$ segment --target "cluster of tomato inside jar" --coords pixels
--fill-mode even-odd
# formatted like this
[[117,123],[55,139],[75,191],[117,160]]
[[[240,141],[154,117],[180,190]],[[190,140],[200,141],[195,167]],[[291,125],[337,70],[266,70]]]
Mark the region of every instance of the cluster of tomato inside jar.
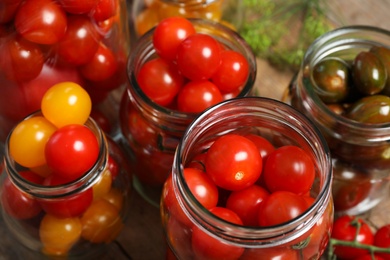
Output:
[[[95,105],[104,100],[111,91],[119,87],[126,79],[125,74],[126,50],[120,46],[124,40],[120,34],[119,0],[19,0],[7,0],[0,3],[0,64],[0,87],[2,94],[0,98],[0,114],[10,121],[12,126],[27,115],[39,109],[41,99],[46,90],[55,84],[64,81],[71,81],[82,85],[89,93]],[[9,125],[3,126],[10,130]]]
[[190,3],[188,4],[178,3],[175,1],[171,1],[171,3],[159,0],[140,0],[144,3],[141,5],[138,0],[138,5],[132,4],[136,8],[144,8],[136,14],[135,19],[136,34],[142,35],[155,26],[161,21],[169,17],[181,16],[182,17],[193,17],[213,20],[216,21],[221,21],[222,15],[222,7],[223,1],[221,0],[210,1],[209,3]]
[[200,113],[209,107],[229,98],[237,96],[244,86],[248,78],[249,72],[249,64],[245,56],[237,51],[229,49],[211,35],[198,32],[190,20],[180,17],[171,17],[161,21],[156,27],[153,33],[153,46],[157,56],[149,60],[142,65],[137,74],[137,82],[142,91],[156,104],[186,113]]
[[[290,145],[275,146],[268,140],[260,135],[254,134],[241,135],[237,134],[227,134],[217,138],[205,152],[198,154],[186,164],[182,172],[185,181],[194,197],[206,210],[223,220],[241,226],[256,228],[267,228],[286,223],[296,218],[308,210],[315,200],[315,195],[311,192],[316,177],[316,171],[313,159],[310,154],[298,146]],[[324,215],[308,232],[288,243],[267,248],[245,248],[230,244],[212,236],[192,222],[179,203],[173,187],[172,174],[167,180],[164,186],[161,203],[163,210],[163,222],[166,222],[167,239],[171,247],[180,257],[189,259],[307,259],[320,256],[325,249],[328,242],[333,216],[332,206],[330,206]]]
[[337,58],[329,57],[322,60],[315,65],[312,72],[312,76],[317,88],[316,91],[320,98],[336,113],[358,122],[370,124],[378,124],[390,122],[390,49],[382,46],[373,46],[369,50],[359,52],[352,61],[348,61]]
[[[41,105],[41,113],[26,118],[16,125],[9,138],[9,153],[17,164],[17,174],[27,182],[33,183],[42,189],[69,184],[83,177],[96,163],[100,154],[100,143],[94,130],[86,125],[91,110],[92,102],[87,92],[78,84],[71,82],[63,82],[53,86],[44,94]],[[7,176],[2,186],[1,199],[3,209],[7,215],[16,221],[25,221],[30,224],[39,222],[39,238],[42,244],[42,251],[49,255],[67,255],[74,244],[82,240],[92,243],[107,243],[113,240],[123,228],[123,223],[121,216],[124,198],[124,193],[113,185],[118,176],[119,170],[118,162],[109,154],[107,165],[93,185],[78,192],[58,197],[42,196],[35,196],[24,191],[20,188]]]

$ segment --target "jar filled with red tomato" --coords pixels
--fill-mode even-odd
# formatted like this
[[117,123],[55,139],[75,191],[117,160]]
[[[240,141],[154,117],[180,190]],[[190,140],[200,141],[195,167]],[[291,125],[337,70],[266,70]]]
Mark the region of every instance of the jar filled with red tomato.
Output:
[[82,85],[90,94],[94,103],[94,111],[92,116],[109,123],[105,130],[113,136],[117,133],[118,127],[117,119],[118,105],[126,78],[126,71],[125,66],[130,44],[128,28],[126,1],[122,0],[12,0],[7,0],[0,3],[0,70],[0,139],[3,143],[7,135],[13,126],[29,114],[38,110],[43,93],[51,86],[62,81],[71,81]]
[[[17,241],[24,247],[18,252],[19,256],[24,255],[28,258],[57,257],[88,259],[112,253],[110,245],[125,228],[125,221],[129,212],[129,201],[132,189],[131,182],[131,176],[123,152],[111,138],[106,136],[94,120],[90,119],[83,125],[73,124],[64,126],[56,130],[45,119],[39,111],[19,122],[11,132],[5,143],[4,170],[1,176],[0,186],[1,212],[5,227],[11,235]],[[28,140],[20,137],[32,135],[24,131],[34,125],[41,135],[42,139],[46,140],[46,135],[54,130],[45,145],[47,150],[45,154],[47,164],[34,166],[39,159],[37,153],[25,154],[21,159],[19,151],[21,141],[29,144],[31,149],[35,151],[37,140]],[[73,141],[78,143],[79,150],[72,152],[70,146],[61,148],[67,156],[58,157],[59,153],[52,153],[53,149],[60,150],[59,146]],[[65,176],[66,172],[72,171],[78,167],[77,177]],[[81,158],[82,163],[74,156]],[[81,168],[88,169],[85,173]]]
[[326,138],[332,154],[334,171],[333,193],[336,213],[354,215],[363,213],[373,208],[384,198],[388,196],[390,165],[390,99],[389,95],[390,65],[390,32],[374,27],[352,26],[340,28],[325,34],[312,43],[305,55],[299,72],[290,86],[288,101],[297,109],[308,116],[320,129]]
[[[256,62],[254,54],[244,40],[236,33],[227,27],[211,21],[200,19],[189,20],[175,17],[164,21],[163,26],[174,23],[172,34],[162,34],[163,30],[158,26],[141,37],[134,48],[128,62],[128,69],[129,83],[127,91],[123,97],[121,106],[120,117],[124,146],[128,148],[134,169],[135,185],[137,191],[150,202],[158,206],[160,198],[162,186],[170,172],[175,149],[187,126],[194,119],[197,114],[213,104],[229,98],[253,95],[253,87],[256,76]],[[199,44],[197,50],[208,49],[212,55],[205,58],[198,51],[194,51],[190,47],[182,52],[175,61],[176,51],[169,50],[177,34],[173,31],[180,28],[187,28],[191,33],[193,37],[189,36],[180,43],[190,39]],[[209,57],[220,57],[221,51],[234,61],[234,56],[246,62],[237,62],[238,67],[244,70],[232,71],[225,73],[214,73],[215,80],[210,79],[213,67],[224,68],[223,64],[236,64],[219,58],[210,62]],[[216,87],[221,75],[228,79],[226,85],[237,84],[234,90],[226,86],[227,92]],[[196,80],[191,80],[203,74],[202,79]],[[186,61],[194,61],[190,66]]]
[[331,191],[332,170],[330,153],[325,140],[318,129],[301,113],[284,103],[275,100],[259,97],[243,97],[222,102],[201,114],[190,124],[177,148],[173,164],[172,173],[165,183],[161,199],[161,216],[164,230],[169,247],[178,259],[319,259],[328,244],[333,222],[333,203]]
[[211,0],[206,1],[192,0],[133,0],[130,11],[131,15],[131,31],[136,39],[158,24],[162,20],[169,17],[181,16],[187,18],[195,18],[208,19],[225,24],[232,28],[238,29],[242,21],[242,1],[230,0]]

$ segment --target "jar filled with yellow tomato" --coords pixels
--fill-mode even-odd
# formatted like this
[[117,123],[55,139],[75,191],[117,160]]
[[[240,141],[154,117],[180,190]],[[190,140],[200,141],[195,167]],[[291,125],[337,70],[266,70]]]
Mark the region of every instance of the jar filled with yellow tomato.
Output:
[[28,250],[28,258],[37,255],[38,258],[46,257],[95,258],[109,251],[107,246],[113,242],[125,227],[125,220],[128,214],[131,185],[131,180],[124,156],[117,145],[107,137],[95,121],[90,117],[91,101],[86,91],[76,83],[62,82],[49,89],[43,97],[40,110],[20,121],[13,129],[6,140],[4,152],[4,169],[0,179],[0,213],[6,227],[11,236]]
[[235,29],[239,28],[242,20],[242,1],[236,0],[133,0],[131,6],[131,16],[132,32],[134,37],[137,38],[145,33],[165,18],[177,16],[188,18],[201,18],[216,21]]

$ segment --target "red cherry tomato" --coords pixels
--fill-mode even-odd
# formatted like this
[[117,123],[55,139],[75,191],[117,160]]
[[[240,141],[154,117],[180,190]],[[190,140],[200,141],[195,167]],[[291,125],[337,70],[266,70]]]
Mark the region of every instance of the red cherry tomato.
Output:
[[[14,185],[8,177],[6,177],[3,184],[1,195],[1,200],[2,206],[7,213],[14,218],[19,219],[28,219],[32,218],[36,216],[40,213],[42,209],[40,205],[35,198],[28,194],[22,191]],[[43,178],[34,173],[30,171],[23,171],[19,173],[22,177],[28,181],[36,184],[40,184],[43,182]]]
[[177,63],[179,71],[186,77],[193,81],[200,80],[205,80],[210,79],[217,70],[221,64],[221,50],[220,43],[211,36],[209,35],[198,33],[196,33],[189,36],[180,44],[178,48],[177,59]]
[[315,167],[312,159],[304,150],[297,146],[287,145],[277,149],[270,154],[268,156],[264,166],[263,177],[268,190],[272,192],[281,190],[293,192],[297,194],[304,194],[309,191],[314,181],[315,175]]
[[85,16],[80,15],[68,16],[68,22],[67,29],[65,35],[61,39],[58,44],[58,53],[61,58],[70,63],[74,65],[82,65],[87,63],[91,61],[99,47],[100,36],[89,18]]
[[33,42],[41,44],[53,44],[59,41],[64,36],[67,29],[67,16],[63,9],[58,5],[56,1],[48,0],[25,0],[20,6],[16,14],[14,22],[16,30],[25,38]]
[[249,134],[245,136],[245,137],[252,141],[258,148],[261,155],[264,161],[264,163],[266,159],[269,154],[275,150],[275,148],[271,142],[270,142],[265,138],[261,136],[254,134]]
[[303,197],[291,192],[285,191],[277,191],[270,194],[262,203],[259,210],[258,218],[258,222],[260,226],[272,226],[287,222],[297,217],[306,211],[307,207],[308,209],[307,203]]
[[226,207],[231,210],[235,212],[241,219],[245,226],[258,226],[258,212],[261,204],[265,199],[265,198],[269,196],[269,192],[262,187],[257,185],[253,185],[249,187],[242,190],[237,191],[233,191],[229,196],[226,203]]
[[66,12],[74,14],[83,14],[91,12],[92,10],[97,4],[99,0],[58,0],[61,5],[61,6]]
[[163,191],[161,196],[162,196],[163,205],[166,209],[166,211],[170,212],[171,218],[172,219],[174,219],[183,224],[187,227],[192,227],[193,224],[181,207],[177,199],[175,192],[173,188],[172,178],[172,174],[170,174],[166,179],[166,180],[163,186]]
[[26,40],[22,37],[16,35],[6,39],[5,43],[0,42],[0,54],[2,58],[0,61],[0,67],[1,71],[5,74],[8,79],[14,80],[19,82],[24,81],[31,80],[39,75],[43,67],[44,59],[42,52],[38,45]]
[[[374,245],[378,247],[386,248],[390,248],[390,223],[379,228],[376,232],[374,236]],[[389,260],[390,258],[390,254],[388,253],[376,253],[378,256],[386,260]]]
[[117,0],[98,0],[98,2],[91,12],[92,16],[96,22],[102,22],[112,17],[116,14],[117,8]]
[[240,53],[236,51],[230,50],[226,50],[221,52],[221,64],[216,72],[212,75],[211,81],[217,85],[221,92],[226,93],[234,92],[246,83],[249,73],[249,65],[247,59]]
[[[91,187],[87,189],[74,195],[70,195],[64,198],[58,199],[52,198],[54,199],[37,199],[43,209],[46,213],[50,214],[59,218],[70,218],[79,216],[83,214],[91,204],[93,200],[93,191]],[[56,186],[65,184],[69,182],[68,180],[55,175],[51,175],[43,180],[43,186]]]
[[14,17],[19,6],[21,1],[10,2],[6,2],[2,1],[1,3],[0,1],[0,24],[5,24],[11,21]]
[[46,144],[45,150],[45,154],[47,165],[53,170],[53,174],[69,180],[74,180],[80,177],[88,171],[95,163],[99,155],[99,144],[95,135],[90,129],[82,125],[68,125],[58,129],[49,139]]
[[180,111],[188,113],[199,113],[223,100],[221,93],[216,85],[209,81],[205,80],[203,81],[191,81],[188,83],[179,91],[177,99],[178,109]]
[[234,134],[228,134],[218,138],[211,146],[207,153],[205,164],[207,174],[210,176],[217,186],[229,190],[241,190],[254,184],[261,174],[262,166],[262,159],[255,144],[248,139],[242,136]]
[[164,59],[170,61],[174,61],[176,58],[178,46],[179,46],[181,42],[189,36],[196,33],[195,29],[190,21],[182,17],[170,17],[163,20],[157,25],[153,34],[153,45],[157,54]]
[[111,50],[104,45],[100,44],[96,52],[90,61],[80,67],[80,71],[83,76],[87,79],[93,81],[100,81],[105,80],[112,76],[117,71],[118,67],[118,63],[115,56]]
[[210,178],[210,177],[200,170],[195,168],[185,168],[183,171],[186,182],[191,192],[201,205],[208,209],[212,208],[216,206],[218,201],[218,189],[217,187]]
[[109,134],[111,132],[112,126],[111,128],[111,123],[108,117],[102,112],[96,108],[92,108],[92,110],[90,116],[99,126],[105,133]]
[[[374,236],[368,224],[362,219],[354,216],[345,215],[338,218],[334,221],[333,230],[331,234],[331,238],[346,241],[354,241],[356,237],[356,241],[363,244],[372,245],[374,242]],[[338,245],[334,245],[334,254],[338,257],[344,259],[352,259],[368,253],[367,250],[351,247]],[[357,233],[357,224],[360,224],[359,232]]]
[[[238,259],[244,253],[244,248],[233,245],[227,244],[211,236],[197,226],[193,226],[192,239],[192,248],[195,255],[195,259]],[[238,225],[242,225],[241,219],[232,211],[228,209],[220,207],[215,207],[209,210],[211,213],[224,220]]]
[[163,106],[167,106],[173,101],[180,89],[184,83],[184,79],[178,72],[174,65],[160,58],[156,58],[147,62],[143,65],[138,73],[137,77],[137,81],[139,85],[142,90],[151,100],[159,105]]

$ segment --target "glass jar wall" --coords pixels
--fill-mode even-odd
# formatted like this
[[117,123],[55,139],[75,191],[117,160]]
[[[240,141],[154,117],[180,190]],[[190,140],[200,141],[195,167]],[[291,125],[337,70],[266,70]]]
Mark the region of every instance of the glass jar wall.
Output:
[[[93,100],[95,112],[91,115],[95,117],[102,113],[111,124],[106,130],[113,136],[117,134],[118,126],[117,117],[120,97],[126,81],[126,62],[130,44],[127,15],[126,0],[95,1],[16,0],[1,2],[0,27],[0,89],[2,94],[0,98],[0,139],[3,143],[7,135],[15,124],[29,114],[38,110],[43,93],[51,86],[62,81],[72,81],[79,84],[88,90]],[[50,19],[43,19],[50,14]]]
[[[157,57],[152,40],[154,30],[151,30],[139,39],[133,49],[132,53],[129,57],[128,66],[128,71],[129,83],[127,91],[123,97],[121,107],[120,118],[123,137],[123,146],[128,148],[131,162],[134,168],[135,186],[141,195],[150,202],[158,207],[162,186],[166,178],[170,173],[175,149],[187,126],[195,117],[197,113],[191,113],[181,112],[171,107],[167,107],[158,105],[148,98],[142,90],[137,80],[137,76],[143,64]],[[250,48],[238,34],[221,24],[206,20],[198,19],[192,19],[191,21],[198,32],[212,36],[222,44],[227,49],[237,51],[245,57],[249,65],[249,74],[239,93],[233,96],[247,96],[252,94],[253,86],[256,76],[256,60]],[[228,98],[232,97],[228,92],[224,98]]]
[[233,0],[182,0],[133,0],[131,12],[131,22],[133,35],[136,39],[158,24],[162,20],[169,17],[178,16],[189,18],[194,18],[209,19],[226,25],[232,28],[237,28],[240,26],[242,19],[242,5],[241,1]]
[[[62,178],[54,177],[46,167],[40,167],[26,168],[17,163],[10,153],[10,142],[8,137],[5,146],[4,169],[1,175],[0,187],[1,209],[2,218],[5,226],[15,240],[23,246],[21,254],[25,251],[29,258],[36,259],[57,257],[71,259],[78,259],[95,258],[110,252],[109,245],[113,242],[123,229],[129,212],[132,187],[130,171],[123,153],[117,144],[110,138],[106,136],[93,120],[89,119],[85,125],[93,132],[99,142],[99,154],[97,160],[91,169],[78,179],[65,183]],[[27,118],[39,117],[39,112]]]
[[[364,94],[355,87],[360,83],[356,79],[363,75],[363,69],[359,74],[351,72],[356,63],[356,58],[359,54],[372,52],[374,48],[390,48],[390,32],[375,27],[354,26],[339,28],[320,37],[310,46],[306,53],[299,72],[289,88],[289,99],[293,106],[306,115],[318,126],[326,138],[332,154],[334,171],[334,178],[333,189],[336,212],[340,214],[358,214],[368,211],[380,202],[388,194],[390,157],[388,156],[390,135],[390,121],[378,123],[369,123],[361,121],[365,118],[382,114],[386,116],[389,106],[385,103],[381,109],[376,105],[371,106],[367,101],[358,101]],[[326,92],[319,87],[318,80],[321,75],[313,76],[313,69],[316,65],[327,60],[339,64],[324,70],[323,73],[333,70],[338,72],[338,79],[349,88],[353,86],[342,102],[329,102],[323,100],[334,98],[344,91],[342,86],[337,95],[331,94],[324,98]],[[353,119],[350,114],[354,106],[354,102],[360,102],[360,106],[365,109],[359,111],[357,118]],[[375,95],[374,98],[380,101],[386,93],[382,91],[379,96]],[[370,60],[361,59],[362,65],[370,64]],[[370,75],[366,73],[366,79],[370,81]],[[367,110],[368,106],[372,108],[371,112]],[[381,55],[386,60],[387,55]],[[336,105],[340,109],[333,109]],[[349,86],[346,82],[349,77]]]
[[[172,173],[165,183],[160,208],[163,226],[168,244],[171,249],[178,259],[304,259],[319,259],[325,249],[328,242],[333,222],[333,204],[331,190],[332,169],[330,153],[326,143],[319,130],[303,115],[289,106],[279,101],[258,97],[245,97],[222,102],[206,111],[193,121],[184,134],[175,154]],[[186,173],[187,169],[198,167],[195,163],[203,162],[203,171],[199,176],[204,175],[210,176],[210,170],[208,162],[210,149],[219,139],[229,135],[237,135],[241,136],[256,135],[267,139],[277,149],[286,145],[298,146],[308,153],[313,159],[315,166],[315,179],[309,193],[313,201],[310,207],[302,214],[286,222],[275,225],[245,224],[244,216],[240,218],[244,224],[232,224],[224,218],[232,214],[227,211],[225,215],[215,215],[216,209],[226,208],[234,211],[229,205],[230,195],[236,192],[218,186],[218,202],[216,207],[206,208],[206,200],[196,200],[205,192],[210,197],[211,192],[201,188],[211,186],[202,184],[207,182]],[[264,179],[250,187],[262,185]],[[254,195],[248,195],[244,198],[246,202]],[[206,154],[206,159],[201,160],[200,154]],[[277,218],[276,211],[272,211],[272,215]],[[289,202],[283,201],[284,207]],[[192,190],[192,186],[200,189]],[[234,163],[228,163],[232,168]],[[260,204],[266,202],[266,197]],[[261,176],[265,174],[264,169]]]

